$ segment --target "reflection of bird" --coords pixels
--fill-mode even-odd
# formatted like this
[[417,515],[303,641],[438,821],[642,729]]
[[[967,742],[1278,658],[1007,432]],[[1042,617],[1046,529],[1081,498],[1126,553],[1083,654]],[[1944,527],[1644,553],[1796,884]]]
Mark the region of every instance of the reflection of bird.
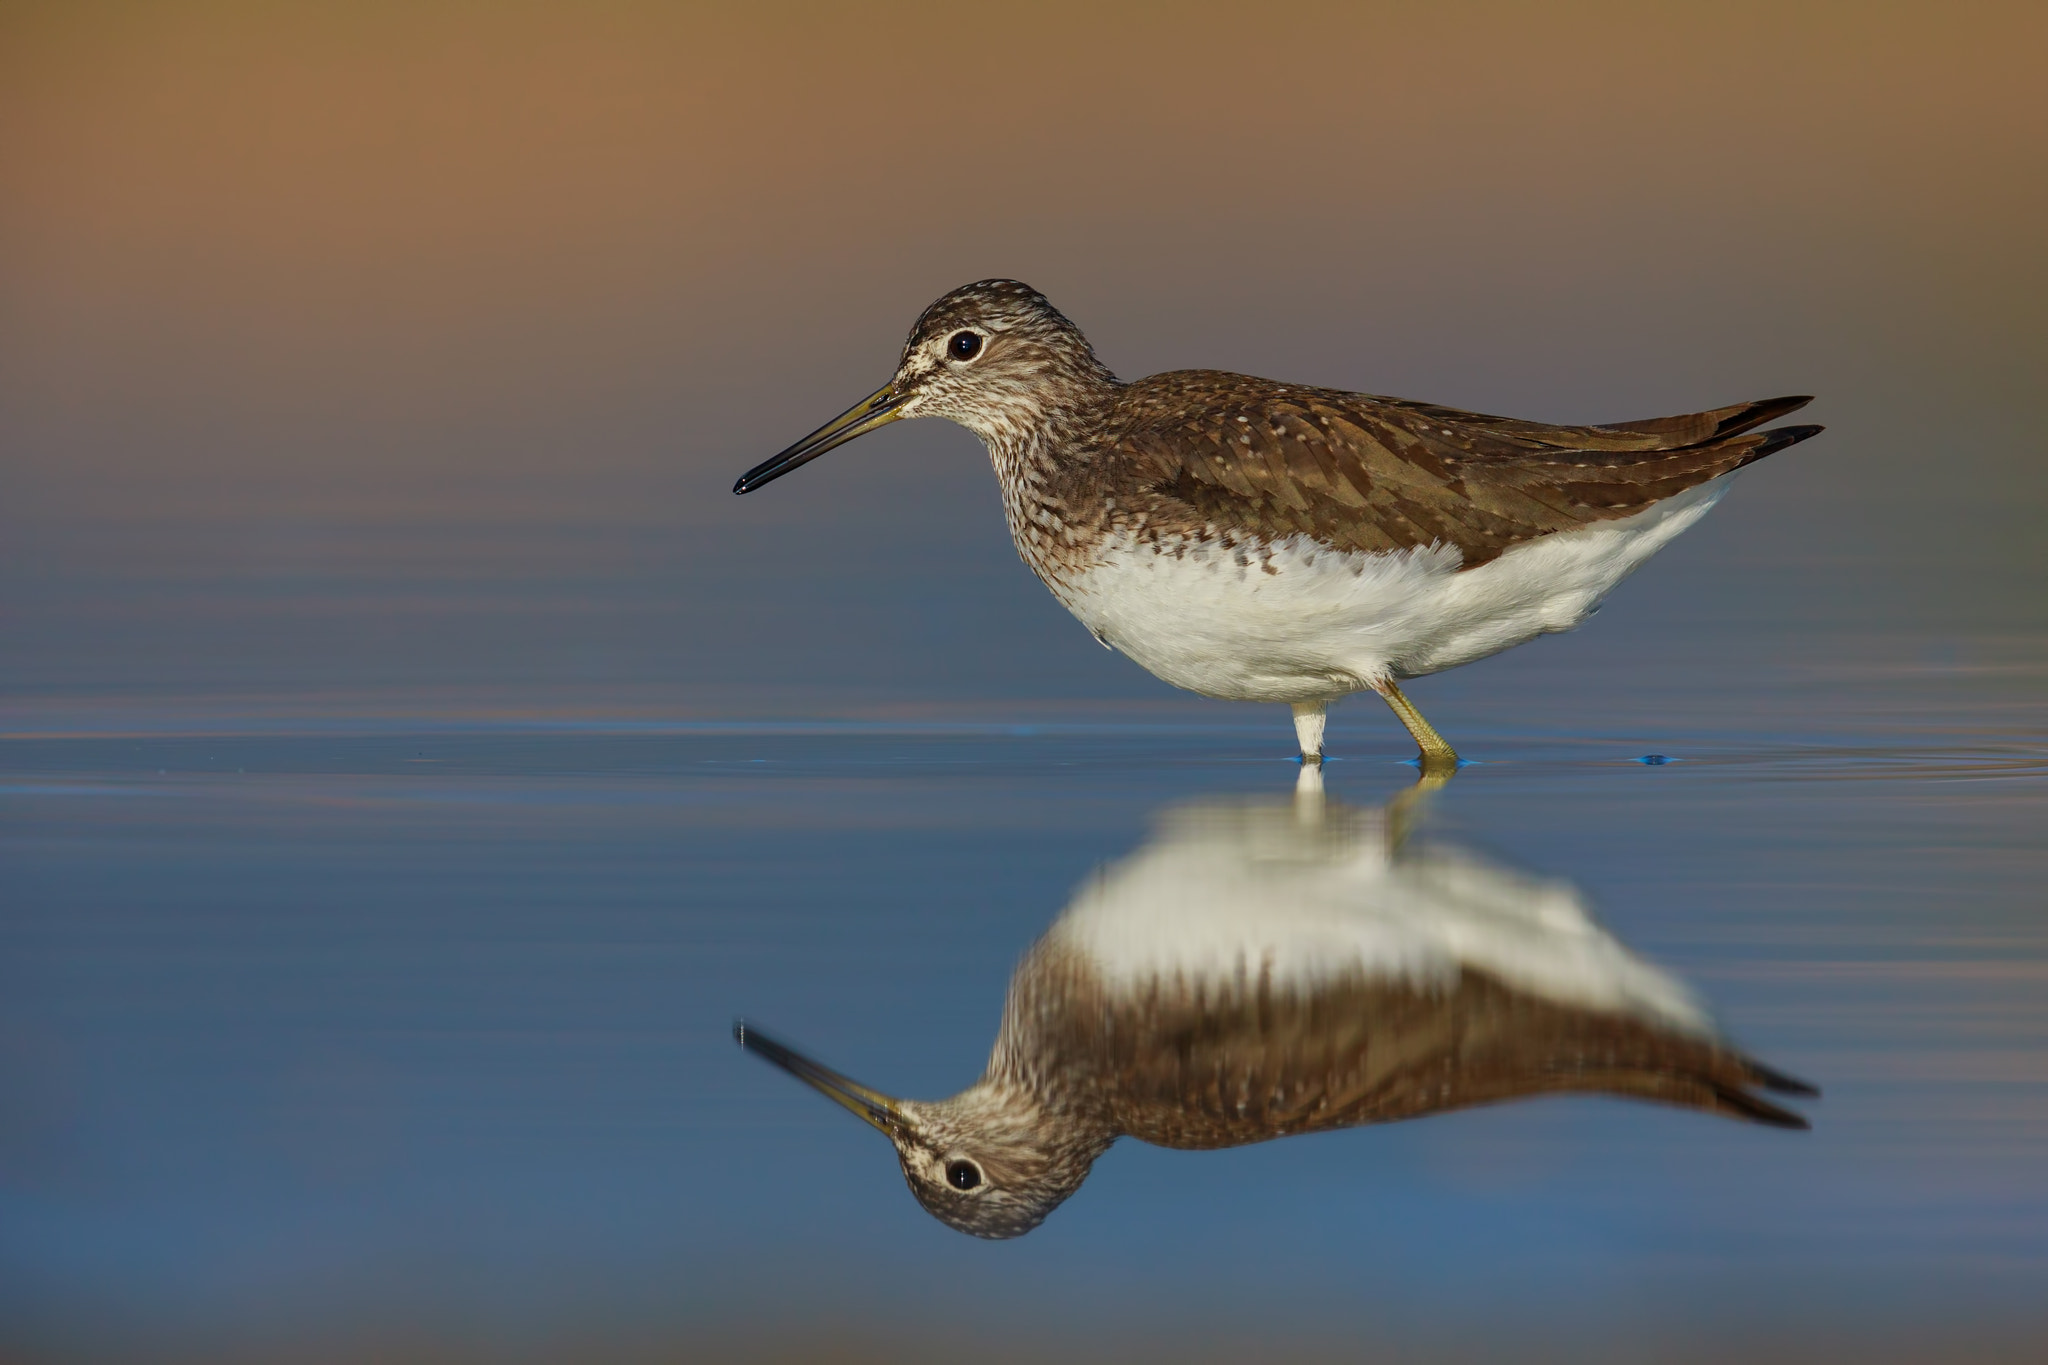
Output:
[[995,279],[959,288],[930,305],[913,328],[894,379],[842,415],[739,479],[734,491],[747,493],[860,434],[907,416],[945,416],[982,436],[999,477],[1010,531],[1023,560],[1097,637],[1174,685],[1223,699],[1291,702],[1304,758],[1320,759],[1326,703],[1356,690],[1378,691],[1417,739],[1425,767],[1452,767],[1457,755],[1402,695],[1397,681],[1449,669],[1582,621],[1617,583],[1712,506],[1735,470],[1819,432],[1819,426],[1759,427],[1806,404],[1804,397],[1763,400],[1694,414],[1603,426],[1556,426],[1212,371],[1172,371],[1124,385],[1100,363],[1078,329],[1026,284]]
[[741,1024],[736,1036],[889,1134],[915,1197],[945,1223],[983,1238],[1026,1233],[1079,1186],[1096,1158],[1120,1135],[1175,1148],[1217,1148],[1560,1091],[1638,1098],[1790,1128],[1807,1124],[1755,1092],[1816,1093],[1729,1048],[1682,984],[1630,953],[1590,920],[1577,892],[1451,851],[1393,852],[1375,814],[1334,806],[1249,803],[1192,807],[1171,817],[1154,840],[1083,890],[1015,971],[996,1043],[982,1080],[947,1101],[897,1100],[853,1082]]

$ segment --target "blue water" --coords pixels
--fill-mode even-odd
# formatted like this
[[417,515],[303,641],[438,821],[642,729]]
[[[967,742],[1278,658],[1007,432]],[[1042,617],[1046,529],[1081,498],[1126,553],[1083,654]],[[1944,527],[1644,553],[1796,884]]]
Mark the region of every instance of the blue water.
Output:
[[[856,1341],[1116,1352],[1116,1339],[1206,1348],[1277,1319],[1301,1349],[1369,1331],[1428,1353],[1501,1337],[1610,1351],[1674,1323],[1699,1342],[1785,1332],[1883,1345],[1972,1329],[2021,1343],[2040,1327],[2048,1258],[2047,750],[2033,664],[1909,671],[1845,711],[1825,676],[1760,677],[1736,714],[1670,671],[1640,711],[1609,704],[1597,728],[1548,729],[1576,705],[1566,688],[1520,702],[1439,688],[1471,765],[1426,808],[1427,833],[1581,889],[1619,940],[1698,988],[1741,1046],[1824,1089],[1803,1135],[1601,1099],[1550,1099],[1207,1154],[1120,1144],[1048,1224],[1014,1245],[970,1242],[914,1204],[881,1137],[730,1043],[741,1013],[888,1092],[939,1097],[979,1074],[1013,963],[1096,867],[1138,848],[1161,809],[1193,797],[1285,794],[1296,778],[1283,711],[1192,703],[991,705],[925,720],[393,715],[366,708],[157,707],[105,699],[24,707],[0,749],[0,1075],[0,1313],[22,1351],[285,1350],[402,1330],[483,1352],[541,1341],[797,1343],[850,1324]],[[1331,795],[1372,806],[1413,781],[1395,730],[1373,706],[1333,713]]]

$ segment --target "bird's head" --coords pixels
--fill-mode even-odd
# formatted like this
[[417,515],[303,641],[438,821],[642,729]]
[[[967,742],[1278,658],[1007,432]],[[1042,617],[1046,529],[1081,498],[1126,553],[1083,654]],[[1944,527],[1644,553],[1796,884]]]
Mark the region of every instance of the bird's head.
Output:
[[760,1054],[856,1114],[890,1138],[912,1194],[928,1212],[954,1229],[987,1239],[1007,1239],[1028,1233],[1078,1188],[1110,1138],[1089,1125],[1061,1124],[1021,1090],[986,1079],[948,1100],[924,1102],[897,1099],[865,1087],[743,1024],[734,1026],[740,1046]]
[[933,416],[950,419],[992,442],[1010,438],[1045,421],[1050,412],[1083,402],[1116,385],[1115,377],[1100,363],[1081,331],[1033,288],[1016,280],[984,280],[953,290],[930,305],[913,326],[893,379],[827,424],[743,475],[733,491],[747,493],[866,433],[903,418]]

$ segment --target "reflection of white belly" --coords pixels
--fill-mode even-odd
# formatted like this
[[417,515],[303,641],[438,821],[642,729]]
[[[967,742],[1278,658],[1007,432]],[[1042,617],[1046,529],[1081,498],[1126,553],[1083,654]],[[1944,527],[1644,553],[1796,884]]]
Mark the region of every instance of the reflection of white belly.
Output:
[[1723,476],[1629,517],[1525,542],[1479,568],[1460,573],[1458,551],[1447,546],[1381,554],[1334,551],[1300,535],[1271,546],[1269,573],[1258,553],[1241,565],[1233,553],[1190,545],[1182,557],[1125,541],[1106,544],[1093,567],[1061,585],[1061,598],[1092,632],[1169,683],[1208,695],[1235,700],[1306,701],[1333,698],[1385,679],[1420,676],[1483,658],[1542,634],[1578,625],[1616,584],[1706,512],[1725,491],[1732,476]]
[[1085,886],[1047,935],[1049,940],[1078,954],[1115,996],[1202,990],[1212,998],[1265,985],[1282,993],[1308,994],[1344,976],[1424,988],[1451,984],[1466,969],[1483,971],[1520,990],[1558,1003],[1650,1018],[1672,1027],[1705,1031],[1708,1018],[1684,984],[1636,956],[1598,926],[1575,887],[1531,877],[1448,847],[1388,860],[1384,831],[1371,821],[1330,831],[1304,827],[1292,805],[1196,806],[1171,816],[1156,839]]

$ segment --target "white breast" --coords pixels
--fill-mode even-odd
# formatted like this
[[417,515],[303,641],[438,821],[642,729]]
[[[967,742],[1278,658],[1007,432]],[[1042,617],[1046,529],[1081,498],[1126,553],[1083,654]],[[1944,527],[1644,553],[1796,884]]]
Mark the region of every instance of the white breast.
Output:
[[1277,988],[1305,990],[1349,974],[1423,985],[1448,983],[1463,968],[1481,970],[1523,990],[1560,1003],[1651,1018],[1669,1026],[1707,1032],[1707,1016],[1682,983],[1632,954],[1594,922],[1576,888],[1495,866],[1467,853],[1442,849],[1390,860],[1378,821],[1367,813],[1334,809],[1325,824],[1306,824],[1285,804],[1200,805],[1174,814],[1150,843],[1104,873],[1079,894],[1047,936],[1084,957],[1113,992],[1138,993],[1160,980],[1223,986],[1267,976]]
[[1054,587],[1068,607],[1101,639],[1176,686],[1224,699],[1297,702],[1334,698],[1384,680],[1419,676],[1475,661],[1544,633],[1570,629],[1584,619],[1616,584],[1700,517],[1725,493],[1731,474],[1670,498],[1634,516],[1528,541],[1483,566],[1461,573],[1457,549],[1440,545],[1392,553],[1358,553],[1331,550],[1305,536],[1232,552],[1207,544],[1144,545],[1123,534],[1105,541],[1089,568]]

